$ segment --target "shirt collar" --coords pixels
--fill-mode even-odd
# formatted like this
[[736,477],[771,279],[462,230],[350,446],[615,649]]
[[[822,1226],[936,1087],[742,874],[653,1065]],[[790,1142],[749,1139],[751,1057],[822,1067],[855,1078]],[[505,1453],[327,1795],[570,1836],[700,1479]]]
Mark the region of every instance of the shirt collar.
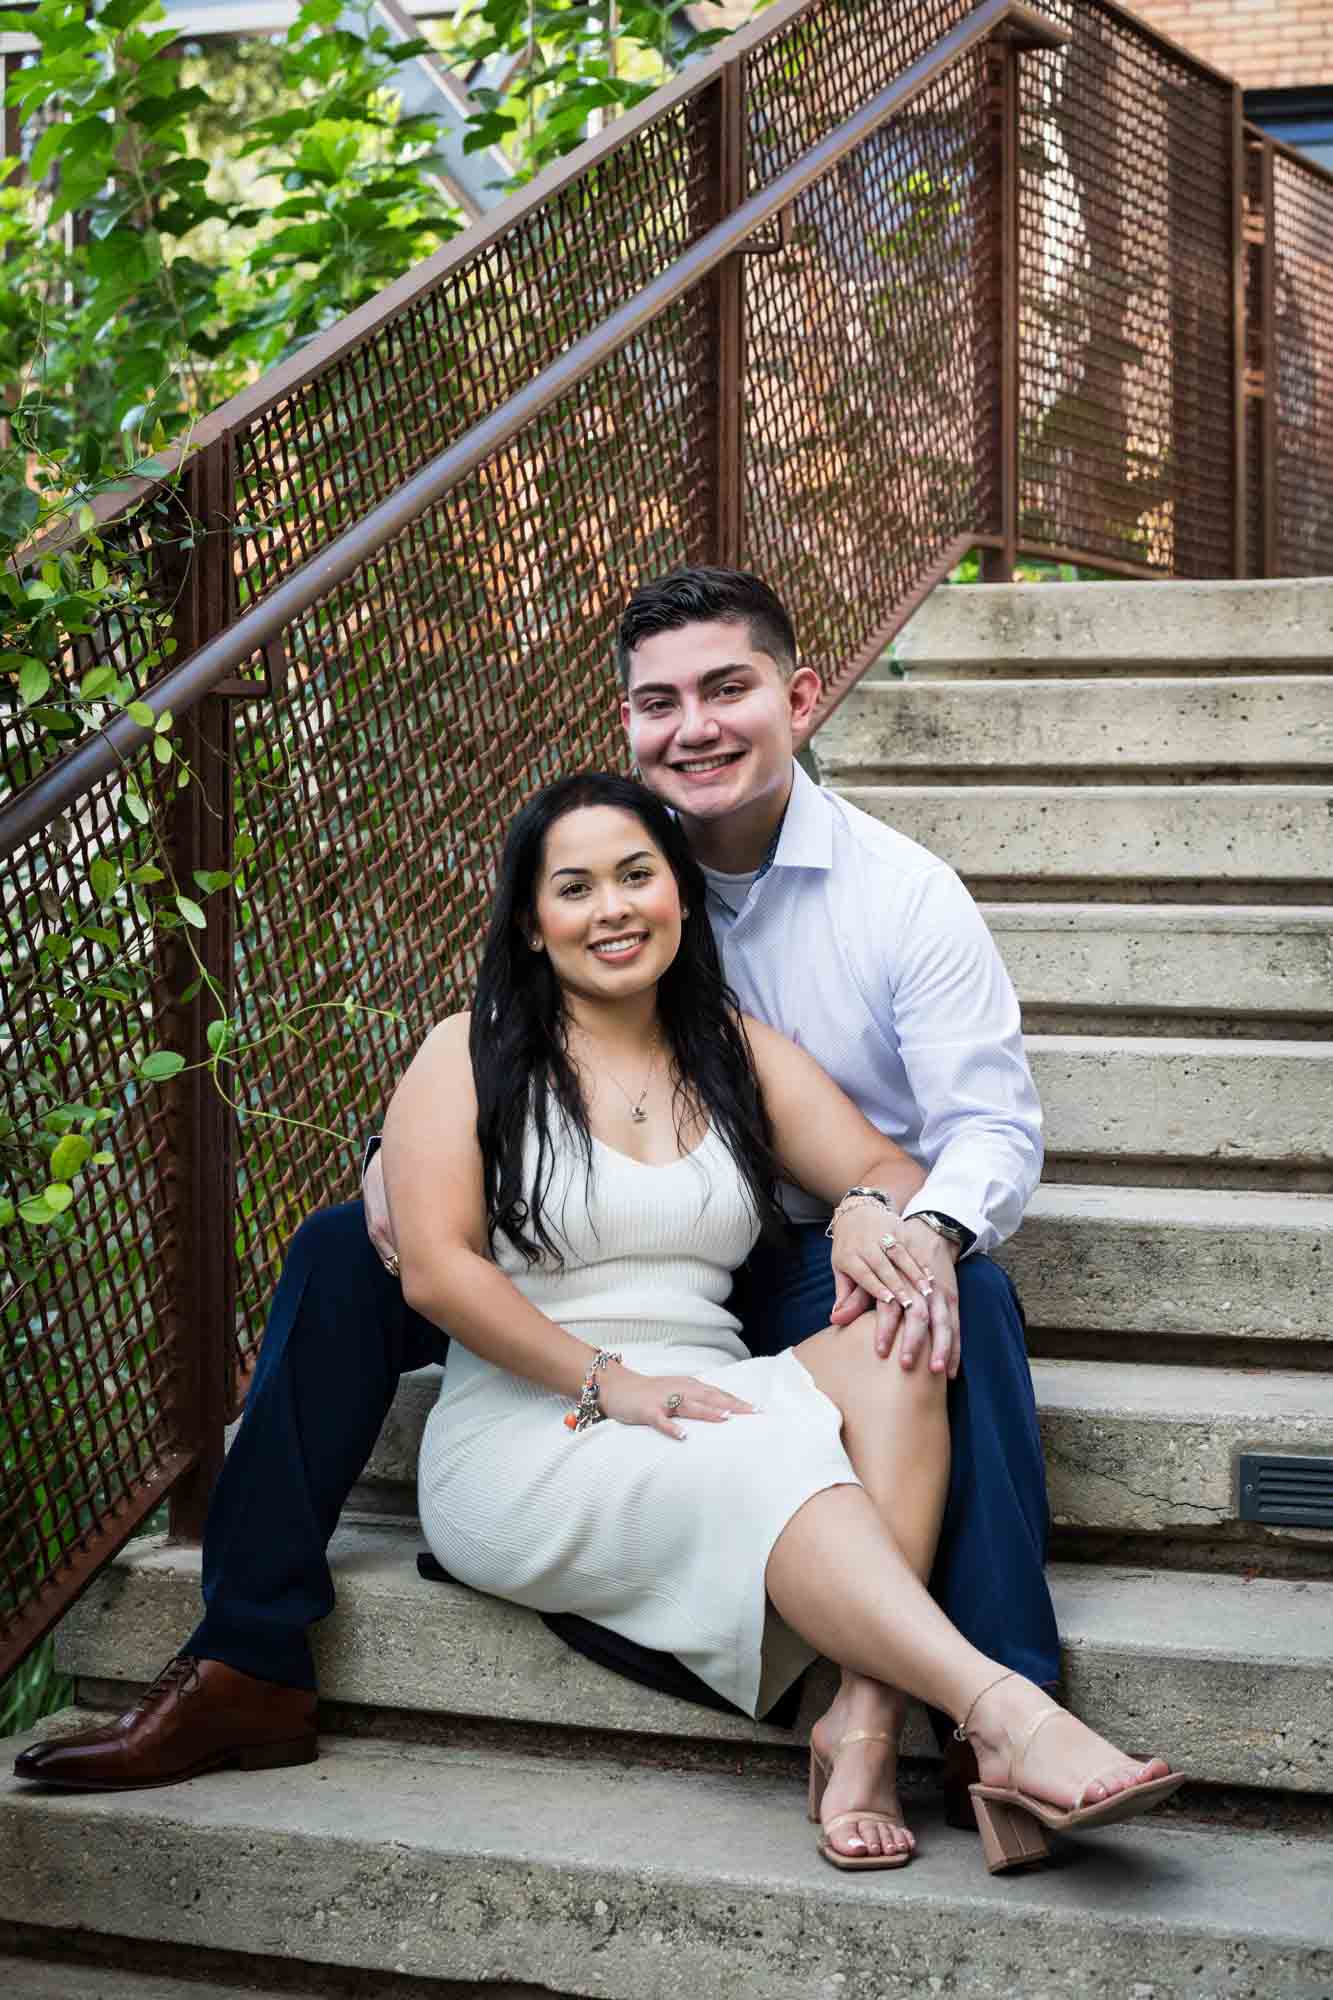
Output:
[[792,788],[783,819],[759,871],[761,878],[771,867],[829,869],[832,865],[832,826],[828,800],[820,789],[793,759]]

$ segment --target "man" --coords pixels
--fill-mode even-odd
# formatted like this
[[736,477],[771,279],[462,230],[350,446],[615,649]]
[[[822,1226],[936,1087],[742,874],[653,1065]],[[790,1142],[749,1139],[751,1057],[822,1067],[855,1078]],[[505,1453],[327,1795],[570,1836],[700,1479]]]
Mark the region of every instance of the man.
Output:
[[[798,665],[792,624],[777,597],[755,576],[696,567],[639,588],[621,620],[617,648],[624,725],[642,777],[678,814],[708,881],[711,914],[730,982],[744,1007],[810,1049],[874,1123],[926,1166],[928,1178],[896,1228],[935,1281],[928,1308],[833,1286],[823,1209],[797,1188],[784,1191],[796,1245],[755,1252],[732,1300],[752,1350],[770,1353],[876,1305],[885,1364],[947,1370],[954,1468],[931,1589],[954,1622],[983,1651],[1044,1684],[1058,1677],[1058,1640],[1043,1571],[1047,1515],[1041,1451],[1019,1308],[1008,1278],[983,1254],[1015,1229],[1041,1171],[1040,1111],[1025,1061],[1014,992],[979,914],[952,871],[920,847],[817,788],[793,761],[793,744],[820,697],[818,675]],[[31,1748],[18,1759],[18,1774],[68,1785],[128,1786],[172,1782],[224,1764],[277,1765],[315,1756],[314,1675],[306,1630],[334,1604],[325,1548],[392,1401],[400,1372],[443,1358],[444,1335],[403,1304],[377,1164],[370,1165],[361,1202],[319,1213],[300,1228],[285,1263],[242,1424],[218,1483],[204,1541],[204,1620],[136,1709],[106,1729]],[[839,1760],[835,1802],[896,1808],[894,1751],[882,1741],[860,1741]],[[845,1676],[841,1695],[843,1732],[896,1733],[896,1702],[874,1683]]]

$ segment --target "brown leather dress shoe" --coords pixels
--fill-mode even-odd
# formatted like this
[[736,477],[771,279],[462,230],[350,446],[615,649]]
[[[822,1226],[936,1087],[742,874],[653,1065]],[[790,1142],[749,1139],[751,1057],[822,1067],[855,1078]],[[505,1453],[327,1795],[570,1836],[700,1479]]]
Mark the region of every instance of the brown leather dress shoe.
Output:
[[135,1704],[114,1722],[32,1745],[15,1759],[15,1774],[22,1778],[79,1790],[117,1790],[168,1785],[223,1768],[259,1770],[311,1762],[317,1758],[316,1694],[260,1680],[213,1660],[181,1655],[171,1661]]

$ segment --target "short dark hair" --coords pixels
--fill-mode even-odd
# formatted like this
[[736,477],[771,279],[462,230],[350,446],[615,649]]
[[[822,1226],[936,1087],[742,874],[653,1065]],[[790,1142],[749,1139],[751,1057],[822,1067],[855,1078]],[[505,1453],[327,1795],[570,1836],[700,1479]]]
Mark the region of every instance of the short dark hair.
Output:
[[616,638],[616,665],[622,687],[628,689],[631,655],[643,641],[661,632],[681,629],[693,623],[719,621],[746,623],[752,647],[771,656],[785,679],[795,671],[797,660],[796,636],[791,618],[774,591],[757,575],[725,568],[698,565],[682,567],[636,588],[621,618]]

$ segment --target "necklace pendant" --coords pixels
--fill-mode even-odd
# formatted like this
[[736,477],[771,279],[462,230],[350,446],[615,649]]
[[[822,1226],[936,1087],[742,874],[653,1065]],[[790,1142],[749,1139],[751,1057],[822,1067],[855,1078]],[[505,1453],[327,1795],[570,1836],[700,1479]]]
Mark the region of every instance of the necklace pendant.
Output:
[[632,1107],[631,1112],[631,1120],[636,1124],[646,1123],[648,1115],[641,1104]]

